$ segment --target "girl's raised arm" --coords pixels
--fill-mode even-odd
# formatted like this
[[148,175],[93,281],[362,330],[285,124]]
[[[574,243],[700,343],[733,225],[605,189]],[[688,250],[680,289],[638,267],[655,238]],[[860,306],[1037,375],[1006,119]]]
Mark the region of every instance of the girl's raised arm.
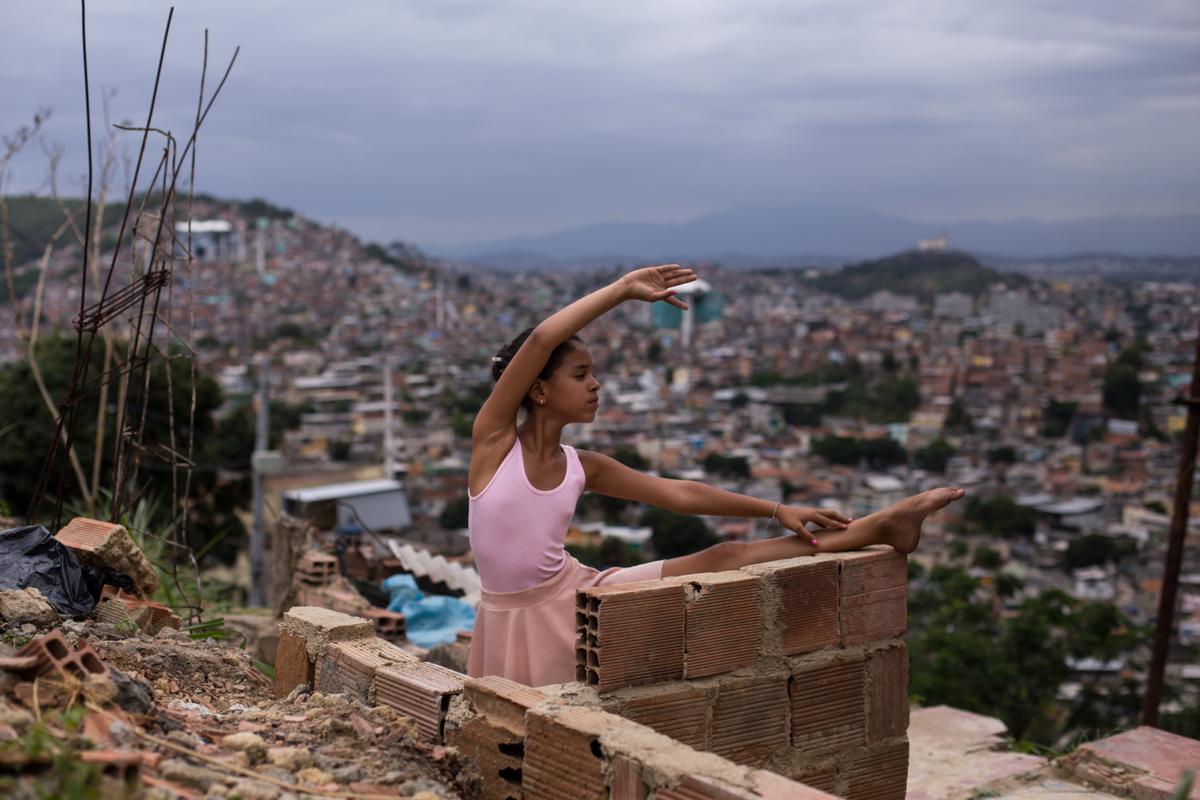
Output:
[[501,443],[514,428],[517,413],[523,399],[545,366],[554,348],[575,334],[593,320],[626,300],[635,299],[651,302],[663,300],[685,310],[688,306],[674,296],[673,287],[696,280],[696,274],[690,269],[671,264],[640,269],[626,274],[608,286],[591,293],[556,312],[536,327],[504,370],[492,391],[476,416],[473,427],[473,447]]

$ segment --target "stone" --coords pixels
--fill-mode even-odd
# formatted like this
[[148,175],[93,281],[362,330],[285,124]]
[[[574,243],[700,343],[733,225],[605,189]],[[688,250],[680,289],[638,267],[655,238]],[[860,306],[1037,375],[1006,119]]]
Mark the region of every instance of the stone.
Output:
[[122,525],[77,516],[54,536],[58,541],[72,550],[82,563],[110,568],[130,578],[140,591],[147,595],[152,595],[159,585],[158,572],[141,551]]
[[237,732],[223,737],[221,741],[222,746],[229,749],[245,752],[248,758],[253,762],[261,760],[265,756],[266,750],[265,742],[260,735],[250,732]]
[[313,762],[313,758],[311,752],[305,748],[299,747],[272,747],[266,750],[267,760],[272,764],[287,770],[293,773],[311,766]]
[[296,772],[296,778],[302,783],[312,785],[325,785],[334,781],[331,774],[315,767],[307,767]]
[[0,590],[0,617],[15,622],[33,624],[39,626],[54,624],[58,619],[57,611],[36,588],[29,587],[22,589],[10,589]]

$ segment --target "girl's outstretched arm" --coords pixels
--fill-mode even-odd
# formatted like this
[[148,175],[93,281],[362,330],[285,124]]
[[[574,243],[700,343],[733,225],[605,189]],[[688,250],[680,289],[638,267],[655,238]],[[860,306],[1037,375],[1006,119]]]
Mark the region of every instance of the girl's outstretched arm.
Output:
[[635,299],[651,302],[663,300],[683,309],[688,307],[674,296],[673,288],[696,280],[693,270],[672,264],[639,269],[626,274],[613,283],[574,302],[550,316],[536,327],[507,366],[478,413],[473,426],[473,447],[484,447],[506,440],[514,426],[518,410],[524,397],[543,369],[555,347],[574,335],[593,320],[626,300]]
[[578,451],[586,476],[586,489],[601,494],[653,505],[683,514],[741,517],[770,517],[774,514],[783,526],[799,533],[807,533],[803,527],[808,523],[815,523],[824,529],[843,529],[851,521],[833,510],[785,506],[763,499],[726,491],[697,481],[667,479],[649,475],[630,468],[607,456],[587,451]]

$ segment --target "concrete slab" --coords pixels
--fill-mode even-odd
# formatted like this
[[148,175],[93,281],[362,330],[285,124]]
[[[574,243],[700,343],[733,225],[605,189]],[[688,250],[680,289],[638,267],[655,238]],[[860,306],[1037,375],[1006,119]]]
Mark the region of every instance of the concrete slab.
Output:
[[[1077,777],[1108,789],[1132,792],[1136,797],[1169,798],[1182,783],[1187,769],[1200,774],[1200,742],[1150,727],[1139,727],[1132,730],[1083,745],[1066,759],[1064,766]],[[1194,786],[1189,796],[1195,800],[1200,800],[1200,786]]]
[[1077,784],[1051,777],[1037,778],[1026,785],[995,795],[993,800],[1116,800],[1116,796],[1095,790],[1085,788]]
[[973,797],[979,790],[1025,774],[1034,773],[1046,767],[1047,759],[1005,751],[1002,735],[1006,729],[1000,720],[944,706],[912,710],[908,731],[910,754],[907,800],[958,800]]

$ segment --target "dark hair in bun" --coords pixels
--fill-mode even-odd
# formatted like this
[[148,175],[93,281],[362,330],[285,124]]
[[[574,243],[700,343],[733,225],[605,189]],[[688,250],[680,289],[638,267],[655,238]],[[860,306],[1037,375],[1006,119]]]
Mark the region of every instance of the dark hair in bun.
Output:
[[[493,380],[498,381],[505,369],[535,328],[531,327],[524,330],[510,342],[499,350],[493,358],[491,368]],[[558,367],[566,356],[577,346],[582,346],[584,341],[578,336],[572,336],[554,348],[538,378],[544,380],[548,379]],[[522,406],[529,407],[529,401],[527,395],[522,401]]]

